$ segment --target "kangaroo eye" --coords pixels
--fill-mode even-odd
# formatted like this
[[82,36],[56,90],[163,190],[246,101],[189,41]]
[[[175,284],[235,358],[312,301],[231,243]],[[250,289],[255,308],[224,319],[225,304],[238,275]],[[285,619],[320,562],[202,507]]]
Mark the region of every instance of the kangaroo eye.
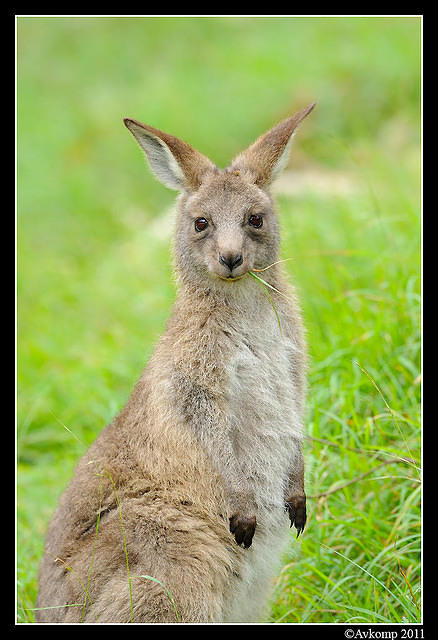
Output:
[[261,228],[263,224],[263,219],[261,215],[251,215],[249,218],[248,223],[252,226],[256,228]]
[[206,229],[208,225],[208,221],[204,218],[199,218],[195,220],[195,230],[198,232],[200,232]]

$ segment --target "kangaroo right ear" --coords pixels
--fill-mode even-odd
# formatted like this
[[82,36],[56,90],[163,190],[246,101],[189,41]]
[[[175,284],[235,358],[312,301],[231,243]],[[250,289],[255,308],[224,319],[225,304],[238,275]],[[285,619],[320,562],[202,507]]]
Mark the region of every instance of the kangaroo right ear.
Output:
[[236,157],[231,166],[231,170],[244,173],[248,179],[262,188],[268,187],[279,174],[287,163],[291,142],[296,128],[301,121],[310,113],[316,103],[312,104],[293,116],[282,121],[260,137],[247,149]]
[[207,172],[215,169],[215,165],[207,158],[187,143],[173,136],[133,119],[124,118],[124,124],[131,132],[146,155],[152,170],[160,181],[170,188],[182,191],[193,191],[199,188],[203,177]]

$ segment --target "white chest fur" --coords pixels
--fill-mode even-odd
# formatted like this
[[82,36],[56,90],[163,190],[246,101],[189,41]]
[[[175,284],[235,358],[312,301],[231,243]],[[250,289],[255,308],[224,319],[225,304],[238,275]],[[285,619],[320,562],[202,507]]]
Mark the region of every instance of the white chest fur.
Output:
[[282,553],[289,538],[288,518],[284,506],[288,476],[298,452],[302,438],[302,430],[298,395],[299,391],[295,387],[293,371],[297,355],[293,342],[282,335],[274,317],[262,328],[258,322],[246,323],[241,332],[233,335],[236,347],[229,368],[229,410],[230,432],[236,457],[243,473],[252,488],[257,507],[257,527],[252,546],[243,553],[239,579],[229,605],[226,621],[256,620],[262,613],[261,604],[265,601],[271,578],[278,571]]
[[236,348],[229,369],[229,410],[230,432],[236,457],[245,476],[252,487],[259,512],[258,521],[263,528],[283,520],[285,492],[288,472],[295,456],[297,444],[301,439],[301,423],[297,405],[297,391],[294,387],[293,369],[295,348],[291,341],[282,336],[274,319],[263,327],[259,324],[250,329],[235,336]]

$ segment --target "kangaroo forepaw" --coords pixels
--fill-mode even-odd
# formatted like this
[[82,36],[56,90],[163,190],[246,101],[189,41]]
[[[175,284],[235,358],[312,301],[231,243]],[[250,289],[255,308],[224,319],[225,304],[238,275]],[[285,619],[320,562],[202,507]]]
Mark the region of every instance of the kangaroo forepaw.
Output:
[[297,538],[304,529],[307,517],[306,512],[306,495],[301,495],[299,496],[293,496],[288,499],[285,504],[286,509],[288,513],[290,521],[290,528],[294,525],[297,530]]
[[242,516],[237,512],[230,517],[230,531],[234,534],[237,544],[240,545],[243,543],[244,548],[250,548],[256,527],[256,518],[255,516],[247,518]]

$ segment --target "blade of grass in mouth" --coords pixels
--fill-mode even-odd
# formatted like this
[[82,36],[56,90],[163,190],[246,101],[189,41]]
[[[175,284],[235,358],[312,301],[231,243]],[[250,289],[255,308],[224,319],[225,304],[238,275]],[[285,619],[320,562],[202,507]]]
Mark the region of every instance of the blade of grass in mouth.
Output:
[[282,333],[281,322],[276,308],[271,295],[266,287],[269,287],[275,291],[280,292],[274,287],[258,276],[252,271],[248,271],[249,275],[251,275],[255,280],[259,282],[273,309],[276,316],[280,331],[281,335]]
[[268,287],[280,295],[287,299],[289,299],[287,295],[286,295],[280,291],[275,287],[269,283],[259,276],[254,273],[254,271],[248,271],[249,274],[265,286]]
[[259,273],[263,272],[272,267],[280,263],[292,260],[292,258],[287,258],[275,262],[261,269],[255,269],[255,267],[252,271]]

